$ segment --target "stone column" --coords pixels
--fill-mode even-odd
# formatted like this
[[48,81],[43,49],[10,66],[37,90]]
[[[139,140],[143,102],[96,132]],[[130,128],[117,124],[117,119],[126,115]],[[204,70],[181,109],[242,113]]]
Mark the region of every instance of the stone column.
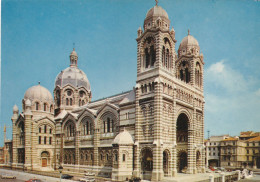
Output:
[[31,167],[32,158],[31,156],[32,152],[31,147],[32,147],[31,134],[31,130],[32,130],[31,126],[32,120],[32,115],[33,117],[31,110],[31,102],[28,98],[25,103],[25,107],[26,107],[24,115],[25,121],[24,120],[25,136],[25,165],[24,165],[26,170],[31,170],[32,165]]
[[136,90],[136,94],[135,111],[135,121],[136,119],[135,126],[135,137],[134,154],[134,167],[133,176],[138,177],[140,177],[140,158],[140,149],[139,144],[141,132],[140,117],[141,119],[141,111],[139,103],[139,99],[141,92],[139,83],[138,85],[137,83],[135,88]]
[[76,133],[75,140],[75,155],[76,159],[75,164],[79,165],[80,163],[79,164],[80,157],[79,152],[80,138],[80,131],[76,131],[75,135]]
[[162,113],[161,115],[162,107],[162,86],[159,78],[156,78],[155,85],[154,107],[154,145],[155,143],[153,154],[153,163],[152,180],[155,181],[160,181],[163,177],[163,161],[162,156],[163,156],[161,144],[161,131]]
[[176,99],[176,87],[174,84],[173,99],[174,97],[173,106],[173,128],[172,126],[173,132],[172,130],[173,136],[173,140],[172,157],[172,176],[176,177],[177,175],[177,152],[176,148],[177,144],[176,137],[176,130],[177,116]]
[[193,174],[194,172],[194,139],[193,141],[194,135],[194,131],[193,129],[189,129],[188,132],[188,166],[187,173],[189,174]]
[[[100,143],[100,130],[98,127],[94,129],[95,133],[94,131],[94,166],[98,166],[99,162],[98,157],[98,154],[99,156],[98,151]],[[96,123],[100,122],[98,121],[96,122],[94,123]]]
[[15,105],[13,108],[13,115],[11,119],[12,121],[12,135],[13,139],[12,154],[12,167],[16,167],[16,166],[18,162],[17,147],[18,143],[17,136],[16,130],[17,131],[16,125],[15,125],[18,118],[18,115],[19,111],[17,106]]

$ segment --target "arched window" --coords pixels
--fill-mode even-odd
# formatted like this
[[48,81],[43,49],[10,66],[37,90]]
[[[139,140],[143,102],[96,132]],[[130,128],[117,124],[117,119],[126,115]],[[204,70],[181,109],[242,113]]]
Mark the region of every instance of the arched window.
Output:
[[35,104],[35,109],[38,110],[39,110],[39,103],[37,101]]
[[110,132],[110,118],[107,118],[107,132]]
[[47,133],[47,127],[48,126],[44,125],[44,133]]
[[73,102],[72,98],[70,98],[70,104],[72,107]]
[[60,91],[58,89],[56,92],[56,96],[57,102],[56,100],[57,104],[58,108],[60,105]]
[[44,111],[47,111],[47,105],[48,104],[44,103]]
[[198,62],[196,63],[195,74],[195,82],[197,86],[201,87],[202,83],[201,70],[200,64]]
[[154,67],[154,65],[156,61],[156,53],[154,45],[155,43],[153,38],[152,37],[148,37],[145,41],[143,46],[144,48],[144,54],[143,63],[144,61],[143,67],[146,68]]
[[73,122],[72,121],[68,121],[65,126],[64,129],[65,129],[66,137],[71,137],[75,136],[75,126]]
[[41,133],[41,127],[39,127],[39,133]]
[[126,159],[125,157],[125,154],[123,154],[122,159],[124,163]]
[[114,132],[115,128],[115,121],[114,117],[115,118],[112,113],[107,113],[102,117],[103,123],[103,132],[105,133]]
[[190,76],[189,63],[187,61],[183,61],[180,65],[178,69],[179,69],[179,73],[178,77],[183,81],[187,83],[191,82],[190,81]]
[[66,105],[69,105],[69,100],[70,99],[66,98]]

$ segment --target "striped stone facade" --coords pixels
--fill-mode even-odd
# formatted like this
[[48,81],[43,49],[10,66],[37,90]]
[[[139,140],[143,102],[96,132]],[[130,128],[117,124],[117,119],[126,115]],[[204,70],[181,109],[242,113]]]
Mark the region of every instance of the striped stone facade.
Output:
[[[170,21],[167,12],[157,5],[148,11],[144,23],[144,30],[138,28],[137,47],[137,76],[136,85],[132,90],[103,99],[91,102],[92,94],[90,90],[90,86],[85,74],[77,68],[78,55],[74,49],[70,56],[71,66],[59,74],[56,79],[54,91],[54,101],[47,101],[48,111],[39,109],[35,99],[24,98],[24,104],[23,113],[19,113],[18,109],[14,109],[12,118],[13,126],[13,167],[29,170],[57,170],[59,166],[63,166],[64,171],[94,174],[98,176],[108,177],[118,181],[133,177],[155,181],[159,181],[166,177],[175,177],[179,172],[193,174],[204,171],[205,160],[203,143],[204,129],[203,63],[203,56],[199,51],[199,46],[197,40],[189,34],[182,41],[177,54],[175,50],[175,31],[170,28]],[[85,81],[82,85],[78,87],[79,77]],[[78,77],[71,77],[70,72],[75,73]],[[46,101],[38,100],[41,105]],[[67,84],[63,84],[65,78]]]

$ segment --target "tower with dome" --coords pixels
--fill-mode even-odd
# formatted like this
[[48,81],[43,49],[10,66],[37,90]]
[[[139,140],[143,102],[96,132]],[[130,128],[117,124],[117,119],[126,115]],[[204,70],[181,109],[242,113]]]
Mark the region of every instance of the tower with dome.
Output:
[[39,83],[26,91],[22,102],[23,108],[20,114],[18,108],[14,105],[12,118],[13,126],[13,152],[12,167],[28,170],[55,171],[59,166],[63,166],[63,171],[68,173],[81,174],[85,173],[92,175],[108,178],[118,181],[133,177],[139,177],[146,180],[159,181],[169,177],[174,177],[181,173],[195,174],[205,172],[203,137],[204,133],[204,128],[203,57],[197,40],[191,35],[189,29],[186,37],[184,37],[176,51],[175,29],[171,26],[167,12],[157,3],[148,11],[144,21],[143,28],[139,27],[137,31],[137,74],[136,85],[132,90],[94,101],[91,100],[92,94],[89,80],[84,72],[78,68],[78,56],[74,48],[69,57],[69,66],[58,74],[54,83],[53,95]]

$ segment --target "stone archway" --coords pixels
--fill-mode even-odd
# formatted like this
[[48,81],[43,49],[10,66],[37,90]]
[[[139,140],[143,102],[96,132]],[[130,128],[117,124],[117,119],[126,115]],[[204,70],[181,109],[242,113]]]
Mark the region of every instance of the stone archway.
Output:
[[143,179],[146,180],[150,180],[151,178],[151,176],[153,168],[153,154],[151,149],[149,148],[144,148],[143,150],[142,148],[141,155],[141,161],[140,159],[141,165],[141,174]]
[[41,154],[41,167],[48,167],[50,162],[49,159],[50,161],[50,156],[49,152],[45,151],[44,150]]
[[177,137],[176,139],[177,143],[187,143],[188,141],[188,126],[189,120],[186,114],[182,113],[178,116],[177,120],[177,124],[176,126],[177,130],[176,133],[177,133],[176,137]]
[[185,173],[185,171],[187,168],[188,163],[187,156],[187,152],[185,151],[180,151],[178,157],[178,172],[183,173],[181,172]]

